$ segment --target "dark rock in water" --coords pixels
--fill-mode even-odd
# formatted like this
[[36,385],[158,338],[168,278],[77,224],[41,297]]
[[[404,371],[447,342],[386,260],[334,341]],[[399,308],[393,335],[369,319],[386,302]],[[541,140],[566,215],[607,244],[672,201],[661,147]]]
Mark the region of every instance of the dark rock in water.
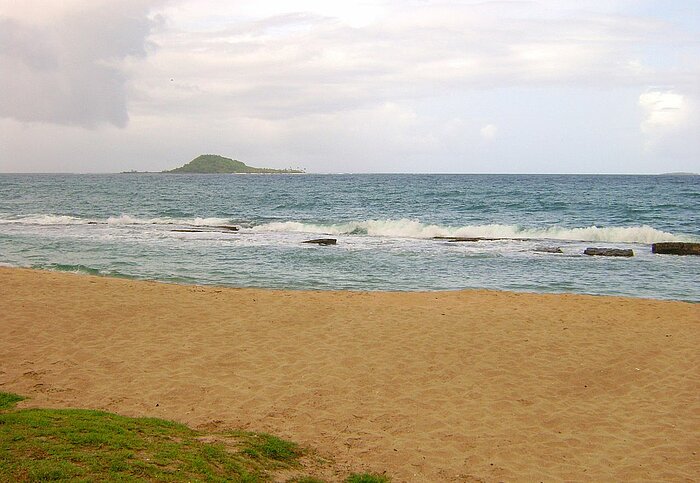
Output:
[[700,243],[678,242],[661,242],[652,244],[652,253],[659,254],[688,255],[700,255]]
[[596,256],[626,257],[630,257],[634,256],[633,250],[631,249],[602,248],[598,248],[588,247],[584,252],[585,255]]
[[314,239],[301,242],[303,243],[314,244],[323,245],[321,246],[332,245],[336,245],[337,241],[337,239],[329,238],[324,238],[320,239]]
[[190,233],[213,232],[238,232],[238,227],[230,225],[221,225],[219,226],[206,226],[191,228],[181,228],[175,229],[169,230],[173,232]]
[[439,240],[441,240],[451,242],[477,242],[481,240],[493,240],[491,239],[483,238],[475,237],[477,238],[471,237],[449,237],[437,236],[432,239]]
[[435,240],[440,240],[450,242],[468,242],[491,241],[499,241],[503,240],[514,241],[528,241],[528,238],[515,238],[493,237],[469,237],[447,236],[436,236],[432,238]]
[[536,252],[551,253],[563,253],[562,249],[559,247],[554,247],[542,246],[541,247],[537,247],[533,250]]

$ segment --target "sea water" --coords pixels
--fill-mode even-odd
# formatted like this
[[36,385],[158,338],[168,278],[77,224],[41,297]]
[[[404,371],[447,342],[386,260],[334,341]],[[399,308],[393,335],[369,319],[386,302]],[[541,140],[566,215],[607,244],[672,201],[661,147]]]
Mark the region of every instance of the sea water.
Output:
[[[538,292],[567,292],[700,301],[700,256],[652,255],[650,244],[665,241],[700,242],[700,176],[482,175],[349,174],[345,175],[177,175],[171,174],[53,175],[0,174],[0,264],[5,265],[183,283],[294,289],[412,290],[444,290],[478,288]],[[632,258],[593,257],[582,254],[586,247],[632,248]],[[335,246],[320,246],[301,242],[323,236],[338,239]],[[471,242],[454,242],[434,237],[487,238]],[[560,248],[562,253],[541,252],[540,248]]]

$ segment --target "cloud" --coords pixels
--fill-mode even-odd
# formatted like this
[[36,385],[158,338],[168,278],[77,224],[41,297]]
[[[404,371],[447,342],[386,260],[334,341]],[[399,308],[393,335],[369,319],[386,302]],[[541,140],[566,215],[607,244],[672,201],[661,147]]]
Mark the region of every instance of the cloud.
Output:
[[645,137],[645,149],[650,150],[654,149],[662,140],[675,132],[683,129],[689,118],[690,113],[688,103],[684,96],[671,90],[649,90],[639,96],[638,103],[643,113],[643,117],[640,126],[641,131]]
[[690,159],[700,154],[700,144],[697,140],[697,134],[700,130],[700,111],[697,100],[690,96],[671,90],[650,89],[639,96],[638,104],[642,112],[642,119],[640,125],[640,129],[644,137],[644,148],[646,152],[675,158],[682,157]]
[[155,3],[146,1],[129,1],[111,2],[105,1],[61,2],[61,8],[49,2],[28,1],[21,4],[6,1],[0,4],[0,116],[26,122],[43,122],[91,127],[105,122],[122,128],[128,122],[127,101],[127,77],[124,67],[125,58],[146,56],[147,38],[154,22],[148,18],[149,9]]
[[497,134],[498,130],[497,126],[493,124],[488,124],[483,126],[480,130],[480,134],[483,140],[488,141],[486,142],[493,140]]
[[641,125],[641,128],[644,133],[650,135],[659,130],[672,130],[677,128],[687,120],[688,116],[688,109],[686,101],[683,95],[670,91],[665,91],[651,90],[644,93],[639,96],[639,105],[643,110],[645,115]]
[[294,118],[381,106],[385,103],[414,102],[449,93],[459,94],[470,90],[521,87],[559,87],[608,88],[650,85],[664,75],[666,82],[687,82],[692,76],[670,65],[664,70],[650,65],[641,53],[651,44],[661,53],[666,46],[676,48],[678,37],[663,21],[613,12],[620,2],[604,3],[586,2],[579,8],[576,2],[488,2],[450,3],[427,1],[385,1],[363,2],[361,10],[313,0],[297,2],[230,2],[211,0],[168,4],[159,12],[168,20],[167,27],[155,33],[150,39],[160,47],[152,62],[139,66],[133,107],[143,113],[166,112],[194,116],[210,115],[267,119]]

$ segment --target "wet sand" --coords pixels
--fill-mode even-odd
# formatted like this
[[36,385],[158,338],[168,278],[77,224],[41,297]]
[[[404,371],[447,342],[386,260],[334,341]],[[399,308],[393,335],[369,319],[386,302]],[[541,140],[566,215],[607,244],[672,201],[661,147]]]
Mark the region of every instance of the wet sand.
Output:
[[132,416],[152,416],[172,419],[198,428],[239,428],[272,433],[314,448],[346,470],[387,472],[397,481],[696,481],[700,476],[700,310],[699,304],[577,295],[546,295],[485,291],[416,293],[310,292],[184,286],[0,267],[0,390],[30,396],[23,406],[95,408]]

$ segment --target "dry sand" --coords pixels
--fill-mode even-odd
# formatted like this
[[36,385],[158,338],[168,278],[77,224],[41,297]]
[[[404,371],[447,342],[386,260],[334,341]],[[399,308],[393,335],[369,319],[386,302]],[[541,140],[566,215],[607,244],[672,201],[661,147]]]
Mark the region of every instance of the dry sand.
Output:
[[0,390],[30,396],[23,406],[84,407],[177,420],[195,427],[241,428],[270,432],[316,448],[322,455],[332,457],[343,470],[387,472],[397,481],[697,481],[700,477],[698,454],[700,447],[700,304],[572,295],[545,295],[474,291],[426,293],[307,292],[193,287],[5,268],[0,268]]

